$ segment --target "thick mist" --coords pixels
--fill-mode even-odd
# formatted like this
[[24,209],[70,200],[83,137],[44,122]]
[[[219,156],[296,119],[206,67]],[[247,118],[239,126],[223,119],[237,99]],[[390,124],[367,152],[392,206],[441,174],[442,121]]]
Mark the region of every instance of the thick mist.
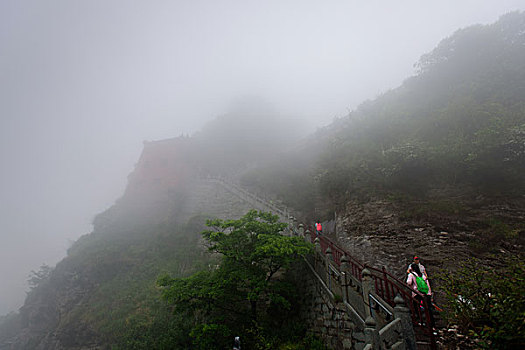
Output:
[[477,23],[490,23],[506,12],[525,9],[522,0],[482,1],[442,1],[431,4],[419,1],[388,2],[382,1],[157,1],[42,1],[22,1],[4,1],[0,3],[0,185],[0,315],[16,310],[24,301],[27,275],[44,263],[52,265],[64,257],[70,243],[90,230],[93,217],[111,205],[124,191],[127,176],[140,154],[143,140],[154,140],[195,133],[214,117],[231,112],[232,102],[245,95],[256,96],[269,102],[278,115],[284,115],[299,123],[305,133],[346,114],[360,103],[397,86],[414,72],[414,62],[456,30]]

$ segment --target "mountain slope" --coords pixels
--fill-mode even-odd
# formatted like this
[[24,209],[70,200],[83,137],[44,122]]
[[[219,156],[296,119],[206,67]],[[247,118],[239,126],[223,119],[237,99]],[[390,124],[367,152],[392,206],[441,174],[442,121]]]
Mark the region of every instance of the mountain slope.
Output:
[[[132,345],[122,345],[129,339],[134,339],[144,332],[144,327],[155,327],[162,331],[157,336],[185,339],[185,335],[173,334],[171,328],[183,330],[183,321],[173,317],[162,301],[156,283],[158,276],[168,273],[175,277],[186,276],[209,259],[200,243],[200,234],[207,218],[239,217],[252,208],[215,183],[200,180],[194,176],[195,168],[187,158],[189,141],[186,137],[147,144],[134,172],[129,177],[129,184],[123,197],[113,207],[95,217],[93,233],[80,237],[68,251],[68,255],[52,270],[35,283],[18,315],[0,328],[0,349],[106,349],[118,344],[125,349]],[[172,322],[179,322],[175,327]]]
[[[443,41],[431,52],[423,56],[418,64],[418,74],[406,80],[401,86],[386,93],[374,100],[365,102],[347,116],[320,130],[286,159],[268,165],[245,176],[243,183],[278,193],[293,207],[301,208],[310,216],[333,212],[334,208],[342,209],[348,200],[364,200],[377,195],[385,197],[394,194],[425,196],[446,189],[448,193],[497,196],[521,196],[525,190],[525,179],[522,175],[525,167],[525,14],[517,12],[504,15],[494,24],[483,26],[473,26],[458,31]],[[289,192],[309,193],[315,205],[305,206],[302,198],[290,198]],[[304,186],[299,188],[294,178],[304,178]],[[293,172],[298,167],[301,173]]]

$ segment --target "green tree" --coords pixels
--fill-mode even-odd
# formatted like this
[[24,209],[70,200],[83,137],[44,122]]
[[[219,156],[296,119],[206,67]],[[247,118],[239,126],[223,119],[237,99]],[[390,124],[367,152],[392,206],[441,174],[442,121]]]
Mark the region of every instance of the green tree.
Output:
[[27,281],[31,289],[32,290],[36,288],[44,282],[48,280],[49,280],[51,273],[54,269],[46,264],[42,264],[38,271],[36,271],[32,270],[29,276]]
[[[194,326],[191,334],[197,347],[204,349],[224,348],[231,345],[232,336],[241,333],[258,335],[246,341],[252,343],[250,348],[266,348],[271,341],[260,332],[267,333],[271,317],[267,317],[273,308],[291,309],[294,288],[283,276],[282,272],[300,257],[311,252],[311,245],[299,238],[280,234],[288,225],[278,222],[278,217],[270,213],[252,210],[238,220],[208,220],[207,225],[212,229],[202,232],[209,249],[218,259],[216,265],[210,265],[208,269],[197,273],[187,278],[173,278],[166,276],[159,279],[158,284],[164,287],[163,296],[174,305],[176,309],[194,319]],[[210,344],[207,340],[211,335],[215,341]]]

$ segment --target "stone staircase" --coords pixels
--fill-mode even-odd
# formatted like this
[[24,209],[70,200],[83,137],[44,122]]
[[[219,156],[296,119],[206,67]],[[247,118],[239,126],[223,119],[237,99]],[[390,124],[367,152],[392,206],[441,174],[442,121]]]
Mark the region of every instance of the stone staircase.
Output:
[[[311,266],[320,282],[328,292],[321,292],[329,296],[323,308],[335,310],[339,313],[346,308],[336,305],[335,295],[343,295],[343,300],[357,319],[349,321],[349,325],[363,323],[351,332],[349,328],[345,328],[349,336],[340,337],[331,330],[328,334],[318,333],[323,337],[327,336],[331,346],[337,349],[368,349],[372,350],[395,349],[436,349],[435,337],[429,335],[428,329],[419,328],[410,326],[411,320],[406,298],[411,294],[410,290],[404,292],[404,298],[396,298],[400,304],[394,308],[396,304],[393,300],[393,296],[403,290],[403,282],[397,280],[392,276],[370,267],[371,272],[366,287],[361,280],[361,271],[357,272],[351,284],[344,283],[341,276],[351,275],[350,270],[355,270],[355,266],[348,271],[348,264],[343,267],[340,260],[343,256],[350,257],[343,249],[332,246],[332,249],[319,245],[316,240],[317,251],[315,261]],[[223,178],[207,178],[202,180],[195,186],[194,202],[188,204],[189,212],[204,212],[219,217],[238,217],[243,215],[247,210],[252,209],[271,211],[280,216],[281,220],[290,223],[290,234],[302,236],[307,240],[315,238],[303,225],[298,225],[287,208],[281,208],[247,191],[236,184]],[[350,284],[357,290],[357,303],[363,303],[367,306],[367,296],[374,296],[378,310],[372,311],[371,307],[365,307],[366,312],[359,316],[354,307],[348,303],[349,288]],[[377,313],[379,309],[389,310],[390,320],[369,328],[368,322],[376,322],[368,317],[365,324],[364,320],[368,315]],[[386,290],[377,289],[377,282],[385,283],[383,288],[392,289],[390,302],[385,302],[380,294]],[[323,324],[347,324],[328,319]],[[340,250],[338,258],[334,259],[332,255],[336,250]],[[367,335],[361,341],[355,336],[359,334]],[[405,333],[405,341],[399,341],[401,333]],[[324,271],[328,271],[327,276],[321,277]],[[363,288],[370,291],[363,294]],[[406,326],[411,329],[407,335]],[[395,319],[390,318],[396,313]],[[326,236],[321,239],[326,240]],[[382,302],[383,306],[379,307]]]
[[235,195],[217,182],[197,179],[190,184],[188,189],[189,194],[185,200],[182,207],[178,209],[180,214],[185,219],[191,218],[195,213],[199,213],[223,219],[228,218],[236,219],[242,217],[249,210],[254,207],[248,202]]

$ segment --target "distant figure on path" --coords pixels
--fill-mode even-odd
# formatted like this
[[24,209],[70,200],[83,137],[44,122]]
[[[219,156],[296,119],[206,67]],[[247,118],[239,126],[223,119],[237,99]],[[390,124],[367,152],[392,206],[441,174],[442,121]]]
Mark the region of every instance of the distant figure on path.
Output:
[[420,262],[420,258],[418,256],[414,256],[413,263],[409,265],[408,270],[407,268],[407,273],[410,273],[411,266],[413,265],[417,265],[419,270],[424,275],[427,280],[429,279],[425,268]]
[[322,226],[319,220],[317,220],[315,224],[316,234],[316,236],[318,236],[322,234]]
[[241,350],[240,339],[240,337],[236,336],[234,339],[234,341],[233,350]]

